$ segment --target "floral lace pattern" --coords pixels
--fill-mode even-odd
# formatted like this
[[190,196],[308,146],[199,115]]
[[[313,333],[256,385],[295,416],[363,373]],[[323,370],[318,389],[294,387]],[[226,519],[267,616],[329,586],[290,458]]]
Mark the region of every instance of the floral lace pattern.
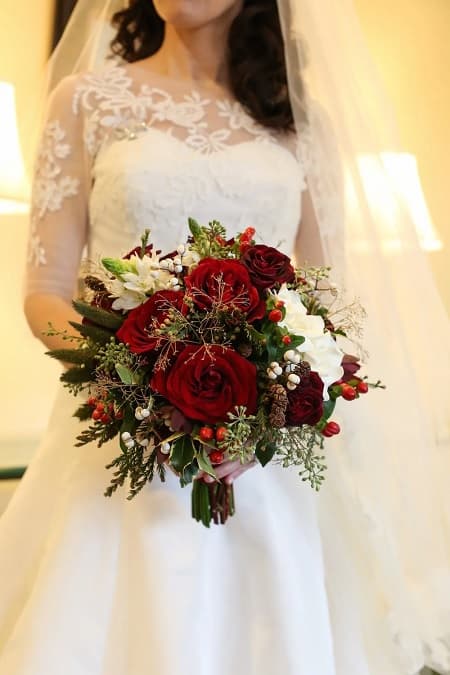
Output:
[[46,264],[45,250],[42,244],[38,230],[38,222],[49,212],[55,212],[61,209],[65,199],[77,195],[79,188],[79,179],[63,174],[63,167],[61,162],[69,157],[72,151],[71,145],[66,141],[66,133],[62,128],[59,121],[55,120],[48,123],[45,129],[38,154],[33,189],[33,200],[31,218],[31,231],[28,257],[30,262],[37,266]]
[[[176,100],[170,93],[160,88],[142,84],[136,94],[132,89],[133,79],[128,76],[124,67],[115,64],[100,73],[85,75],[77,86],[73,102],[73,113],[78,114],[82,108],[87,114],[85,129],[85,141],[87,149],[92,156],[96,155],[103,140],[108,136],[108,131],[114,130],[114,138],[133,140],[148,128],[163,124],[167,133],[172,134],[178,133],[187,146],[203,154],[216,152],[235,142],[236,132],[244,132],[256,140],[272,140],[270,131],[259,125],[247,114],[239,103],[227,99],[212,101],[196,91],[182,96],[180,100]],[[211,125],[211,119],[224,123],[223,126]]]
[[[261,184],[279,183],[282,195],[277,209],[285,203],[285,192],[292,181],[300,190],[303,184],[292,153],[286,158],[284,149],[278,152],[280,143],[275,133],[255,122],[236,100],[205,95],[197,91],[186,92],[177,85],[170,92],[161,87],[138,83],[123,66],[115,63],[98,72],[84,74],[73,82],[69,95],[45,127],[35,174],[29,250],[29,262],[38,267],[47,263],[46,249],[52,233],[42,236],[45,215],[61,210],[68,198],[79,196],[89,203],[90,227],[95,229],[108,212],[109,228],[117,219],[115,214],[122,213],[122,228],[140,227],[151,216],[153,221],[169,227],[176,211],[180,214],[197,212],[208,203],[213,190],[218,190],[217,200],[233,200],[236,211],[234,215],[244,226],[252,214],[252,222],[257,225],[266,221],[276,202],[267,190],[261,191]],[[252,170],[236,172],[236,164],[222,153],[228,148],[233,148],[233,157],[244,166],[255,160],[253,143],[263,143],[269,153],[269,166],[260,162],[259,152]],[[160,148],[163,142],[172,143],[179,163],[165,168],[166,174],[161,171],[161,158],[153,158],[154,153],[167,153]],[[92,188],[90,194],[82,195],[80,189],[81,176],[90,164]],[[82,138],[74,138],[69,134],[75,119],[82,133]],[[148,139],[132,149],[125,141],[132,141],[146,135]],[[287,200],[294,213],[298,202],[296,191]],[[132,186],[122,179],[131,171],[134,176]],[[148,188],[149,172],[152,176],[153,188],[150,195]],[[251,199],[261,206],[255,214],[251,204]],[[138,148],[149,147],[144,158]],[[206,161],[200,169],[196,162],[202,158]],[[102,158],[106,153],[110,157],[105,166]]]

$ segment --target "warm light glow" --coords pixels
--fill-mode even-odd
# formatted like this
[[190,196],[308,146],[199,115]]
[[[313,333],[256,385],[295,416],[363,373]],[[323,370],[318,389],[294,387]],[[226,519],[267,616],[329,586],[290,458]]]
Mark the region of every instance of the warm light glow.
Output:
[[16,117],[14,89],[12,84],[0,81],[0,213],[11,213],[24,212],[28,210],[29,194],[29,188],[25,173],[20,146]]
[[362,178],[365,193],[374,211],[380,213],[380,221],[384,224],[383,243],[385,248],[392,251],[400,250],[402,246],[402,227],[403,221],[399,208],[399,204],[407,212],[415,226],[421,247],[427,251],[434,251],[442,249],[442,244],[435,230],[424,196],[418,172],[415,156],[405,153],[384,153],[380,155],[367,155],[359,157],[359,171]]

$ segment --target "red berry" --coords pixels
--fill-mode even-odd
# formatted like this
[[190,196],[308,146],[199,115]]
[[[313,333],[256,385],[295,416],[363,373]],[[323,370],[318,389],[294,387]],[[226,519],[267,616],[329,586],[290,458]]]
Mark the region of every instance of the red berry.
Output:
[[220,442],[224,440],[227,434],[227,430],[226,428],[222,426],[223,427],[219,427],[216,429],[215,436],[217,441]]
[[216,239],[215,237],[216,241],[219,245],[224,246],[226,245],[226,241],[222,236],[218,235],[217,234]]
[[104,412],[105,406],[103,402],[98,402],[96,406],[96,410],[102,413]]
[[114,415],[115,419],[119,420],[123,419],[124,415],[122,411],[121,410],[117,410]]
[[357,388],[358,392],[363,394],[368,392],[369,388],[367,383],[363,381],[361,381],[357,384]]
[[92,396],[88,398],[87,403],[90,407],[95,407],[97,403],[97,401],[95,397]]
[[102,412],[97,409],[94,409],[91,416],[93,420],[97,421],[100,420],[101,416],[102,416]]
[[268,317],[269,320],[275,323],[279,322],[282,318],[282,312],[278,309],[274,309],[269,312]]
[[204,441],[208,441],[212,440],[214,436],[214,432],[212,428],[210,427],[205,426],[200,429],[199,434],[200,438]]
[[277,300],[275,304],[275,308],[278,309],[280,309],[284,307],[285,303],[281,300]]
[[223,462],[224,458],[224,453],[220,451],[212,451],[209,456],[210,460],[212,464],[219,464]]
[[350,401],[355,399],[357,394],[356,395],[356,391],[352,386],[345,384],[341,386],[341,392],[344,399]]
[[288,335],[286,335],[282,337],[282,340],[283,344],[287,345],[291,344],[292,340],[290,336]]
[[252,227],[247,227],[244,231],[241,236],[241,242],[243,238],[248,241],[252,240],[256,232],[256,230]]
[[328,437],[332,437],[334,435],[331,431],[327,429],[327,426],[325,426],[321,433],[322,433],[323,436]]
[[325,429],[326,430],[332,435],[336,435],[336,434],[340,433],[340,428],[339,424],[333,421],[331,421],[326,424]]
[[108,406],[108,412],[110,415],[113,414],[114,410],[114,405],[113,403],[109,403]]
[[107,424],[111,422],[111,417],[107,414],[103,414],[100,419],[100,420],[103,424]]

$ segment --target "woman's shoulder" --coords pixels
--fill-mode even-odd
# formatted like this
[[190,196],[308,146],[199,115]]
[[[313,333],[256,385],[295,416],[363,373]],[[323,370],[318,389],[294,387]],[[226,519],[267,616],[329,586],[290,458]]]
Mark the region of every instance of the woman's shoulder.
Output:
[[74,114],[82,109],[91,110],[102,100],[132,91],[133,79],[132,75],[125,66],[116,61],[111,61],[97,69],[87,70],[61,78],[51,92],[50,101],[72,107]]

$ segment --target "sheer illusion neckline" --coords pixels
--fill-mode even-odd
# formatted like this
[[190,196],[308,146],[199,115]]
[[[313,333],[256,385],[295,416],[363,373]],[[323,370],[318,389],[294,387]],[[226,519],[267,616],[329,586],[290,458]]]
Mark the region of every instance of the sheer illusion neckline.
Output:
[[145,60],[130,63],[119,61],[115,61],[115,67],[122,70],[134,83],[137,88],[154,88],[160,85],[164,86],[168,89],[172,88],[181,94],[185,93],[189,94],[198,92],[215,100],[238,102],[231,92],[210,80],[208,84],[203,81],[184,78],[168,74],[161,73],[140,64]]
[[139,61],[130,64],[122,61],[112,61],[109,68],[127,78],[135,96],[139,98],[147,96],[149,91],[158,90],[166,92],[175,98],[199,96],[213,103],[224,103],[238,106],[250,119],[251,117],[245,110],[241,103],[233,96],[232,92],[222,88],[218,84],[215,88],[206,85],[199,81],[189,80],[167,74],[160,73],[141,66]]

